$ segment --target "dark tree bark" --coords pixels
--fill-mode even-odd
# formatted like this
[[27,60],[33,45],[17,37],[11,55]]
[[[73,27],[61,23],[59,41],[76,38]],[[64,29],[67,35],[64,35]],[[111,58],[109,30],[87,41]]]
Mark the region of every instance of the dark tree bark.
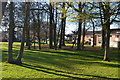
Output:
[[85,23],[86,25],[85,20],[84,21],[83,32],[82,40],[82,44],[81,49],[84,50],[84,46],[85,36]]
[[82,28],[81,30],[82,26],[82,24],[83,23],[79,22],[78,34],[77,45],[77,50],[81,50],[81,36]]
[[65,32],[66,20],[66,16],[63,20],[63,33],[62,38],[63,36],[62,40],[63,38],[62,42],[62,46],[65,46]]
[[55,22],[56,20],[54,27],[54,45],[55,51],[57,48],[57,44],[56,40],[57,42],[56,37],[56,33],[57,21],[57,7],[56,9],[56,13]]
[[109,47],[110,35],[110,29],[107,25],[106,29],[105,40],[106,38],[105,44],[105,48],[104,59],[102,60],[106,61],[110,61],[109,54]]
[[106,48],[105,47],[105,29],[103,25],[102,27],[102,49]]
[[38,39],[39,51],[41,48],[41,43],[40,40],[41,42],[40,37],[40,33],[38,31],[37,34]]
[[20,51],[15,62],[17,63],[15,64],[19,64],[23,62],[21,61],[23,56],[24,47],[25,39],[25,34],[26,26],[28,26],[27,22],[28,24],[28,19],[29,15],[28,17],[29,11],[28,10],[29,6],[29,2],[26,2],[25,9],[26,13],[25,14],[24,26],[23,29],[21,42]]
[[50,2],[50,21],[49,34],[49,48],[52,49],[53,47],[53,18],[54,20],[53,15],[53,10],[52,12],[53,8],[52,10],[52,4]]
[[[63,17],[62,22],[63,20],[63,31],[62,40],[63,38],[62,42],[62,46],[65,46],[65,32],[66,20],[66,12],[63,12],[63,16],[61,17]],[[61,8],[65,9],[65,3],[63,3],[63,7]],[[64,18],[64,16],[65,16],[65,17]]]
[[[77,46],[77,50],[81,50],[81,38],[82,26],[82,19],[79,20],[78,33]],[[81,16],[82,12],[81,1],[79,4],[79,9],[80,11],[79,13]]]
[[[28,24],[26,27],[26,47],[27,45],[29,50],[30,48],[30,43],[31,45],[30,40],[30,26]],[[28,14],[29,12],[28,16],[28,19],[31,19],[29,18],[30,16],[30,8],[28,8]],[[30,4],[30,3],[29,2],[29,4]],[[28,21],[28,23],[29,23],[29,22]]]
[[14,21],[14,15],[13,11],[14,7],[13,2],[11,2],[9,8],[10,12],[9,17],[10,21],[9,28],[9,36],[8,49],[8,63],[13,63],[13,57],[12,53],[13,41],[13,37],[14,33],[13,35],[14,31],[14,26],[15,28]]
[[46,44],[48,44],[47,40],[48,38],[47,34],[48,36],[48,32],[47,31],[45,32],[46,36]]
[[102,10],[101,12],[102,8],[101,5],[102,7],[102,2],[99,2],[100,12],[100,16],[102,28],[102,45],[101,46],[103,50],[105,47],[105,29],[103,23]]
[[109,48],[110,34],[110,14],[109,9],[110,11],[110,5],[109,7],[110,3],[108,2],[107,1],[103,9],[104,19],[104,24],[103,24],[105,28],[105,33],[106,31],[105,36],[105,45],[104,58],[103,60],[106,61],[110,61],[109,56]]
[[93,27],[93,42],[92,47],[94,47],[95,43],[95,27],[94,22],[91,18],[91,20]]
[[35,27],[33,27],[34,29],[33,28],[34,40],[34,50],[36,48],[35,44],[36,36],[36,27],[35,29],[36,25],[37,27],[35,17],[33,12],[32,11],[33,18],[34,16],[33,20]]
[[34,50],[35,48],[35,44],[36,37],[35,33],[36,35],[35,31],[35,29],[33,35],[34,33]]
[[[63,37],[63,33],[64,27],[63,25],[64,23],[62,19],[61,24],[60,35],[59,48],[62,48]],[[63,14],[62,15],[63,17]]]
[[41,37],[40,35],[41,27],[41,23],[39,19],[40,17],[38,13],[37,17],[38,15],[38,25],[37,34],[39,47],[39,51],[41,48],[41,39],[40,41]]
[[[62,38],[63,34],[63,26],[61,24],[60,36],[59,47],[60,48],[62,48],[62,42],[63,38],[62,40],[63,36]],[[60,23],[63,24],[63,23],[64,22]]]

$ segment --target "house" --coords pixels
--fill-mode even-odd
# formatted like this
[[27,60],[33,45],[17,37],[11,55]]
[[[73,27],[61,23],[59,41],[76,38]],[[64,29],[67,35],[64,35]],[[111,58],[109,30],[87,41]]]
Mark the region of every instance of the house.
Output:
[[[110,47],[118,47],[120,40],[120,31],[112,31],[110,35]],[[95,43],[94,41],[95,45],[100,46],[102,45],[102,31],[95,31],[94,39]],[[93,35],[92,31],[88,31],[86,32],[85,41],[90,40],[91,40],[91,46],[93,43],[93,37],[92,33]]]
[[120,46],[120,31],[112,31],[110,37],[110,46],[115,47],[116,47]]
[[[110,36],[110,47],[118,47],[120,44],[120,30],[112,30]],[[94,40],[94,44],[98,46],[101,46],[102,44],[102,31],[95,31]],[[93,45],[93,31],[86,31],[85,36],[84,43],[91,45]],[[73,34],[72,33],[72,37],[75,37],[77,35]],[[81,41],[82,40],[83,34],[81,37]]]

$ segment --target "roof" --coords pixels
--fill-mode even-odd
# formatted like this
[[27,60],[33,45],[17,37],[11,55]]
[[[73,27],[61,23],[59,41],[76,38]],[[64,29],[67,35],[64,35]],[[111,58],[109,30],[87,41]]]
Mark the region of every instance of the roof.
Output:
[[[120,35],[120,30],[111,30],[111,34]],[[86,31],[86,35],[93,35],[93,31]],[[95,31],[95,34],[99,34],[98,35],[103,33],[101,32],[103,31]],[[70,35],[77,35],[75,34],[67,34]]]
[[[86,35],[92,35],[93,33],[93,31],[86,31]],[[95,34],[102,34],[102,31],[95,31]]]

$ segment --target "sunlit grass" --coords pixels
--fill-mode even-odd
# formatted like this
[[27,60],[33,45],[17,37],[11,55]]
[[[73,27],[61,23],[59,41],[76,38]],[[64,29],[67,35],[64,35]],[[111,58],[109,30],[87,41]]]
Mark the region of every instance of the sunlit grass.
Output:
[[[96,52],[86,51],[74,51],[60,50],[48,49],[44,49],[40,50],[34,49],[29,50],[25,49],[22,61],[24,63],[20,65],[10,64],[7,63],[7,56],[8,50],[7,46],[8,46],[6,42],[4,42],[2,47],[3,55],[3,59],[2,57],[3,63],[2,61],[3,66],[2,77],[5,78],[27,78],[31,79],[33,78],[35,80],[35,78],[58,78],[56,79],[64,78],[79,78],[77,79],[84,78],[99,78],[103,79],[112,78],[120,78],[118,75],[118,71],[119,61],[118,57],[120,54],[118,54],[118,51],[112,51],[110,52],[111,62],[108,62],[102,61],[103,57],[103,52],[101,51]],[[20,43],[14,43],[13,50],[14,59],[16,59],[17,54],[19,53]],[[72,80],[74,79],[71,79]]]

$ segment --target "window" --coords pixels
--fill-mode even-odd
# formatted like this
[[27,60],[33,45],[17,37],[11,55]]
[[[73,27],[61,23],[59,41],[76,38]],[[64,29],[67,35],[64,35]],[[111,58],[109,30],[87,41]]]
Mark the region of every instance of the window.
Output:
[[101,35],[98,35],[98,37],[101,37]]
[[109,36],[112,37],[112,35]]
[[102,44],[102,40],[98,40],[98,44]]
[[116,35],[117,38],[119,38],[119,35]]
[[103,42],[98,42],[100,44]]

